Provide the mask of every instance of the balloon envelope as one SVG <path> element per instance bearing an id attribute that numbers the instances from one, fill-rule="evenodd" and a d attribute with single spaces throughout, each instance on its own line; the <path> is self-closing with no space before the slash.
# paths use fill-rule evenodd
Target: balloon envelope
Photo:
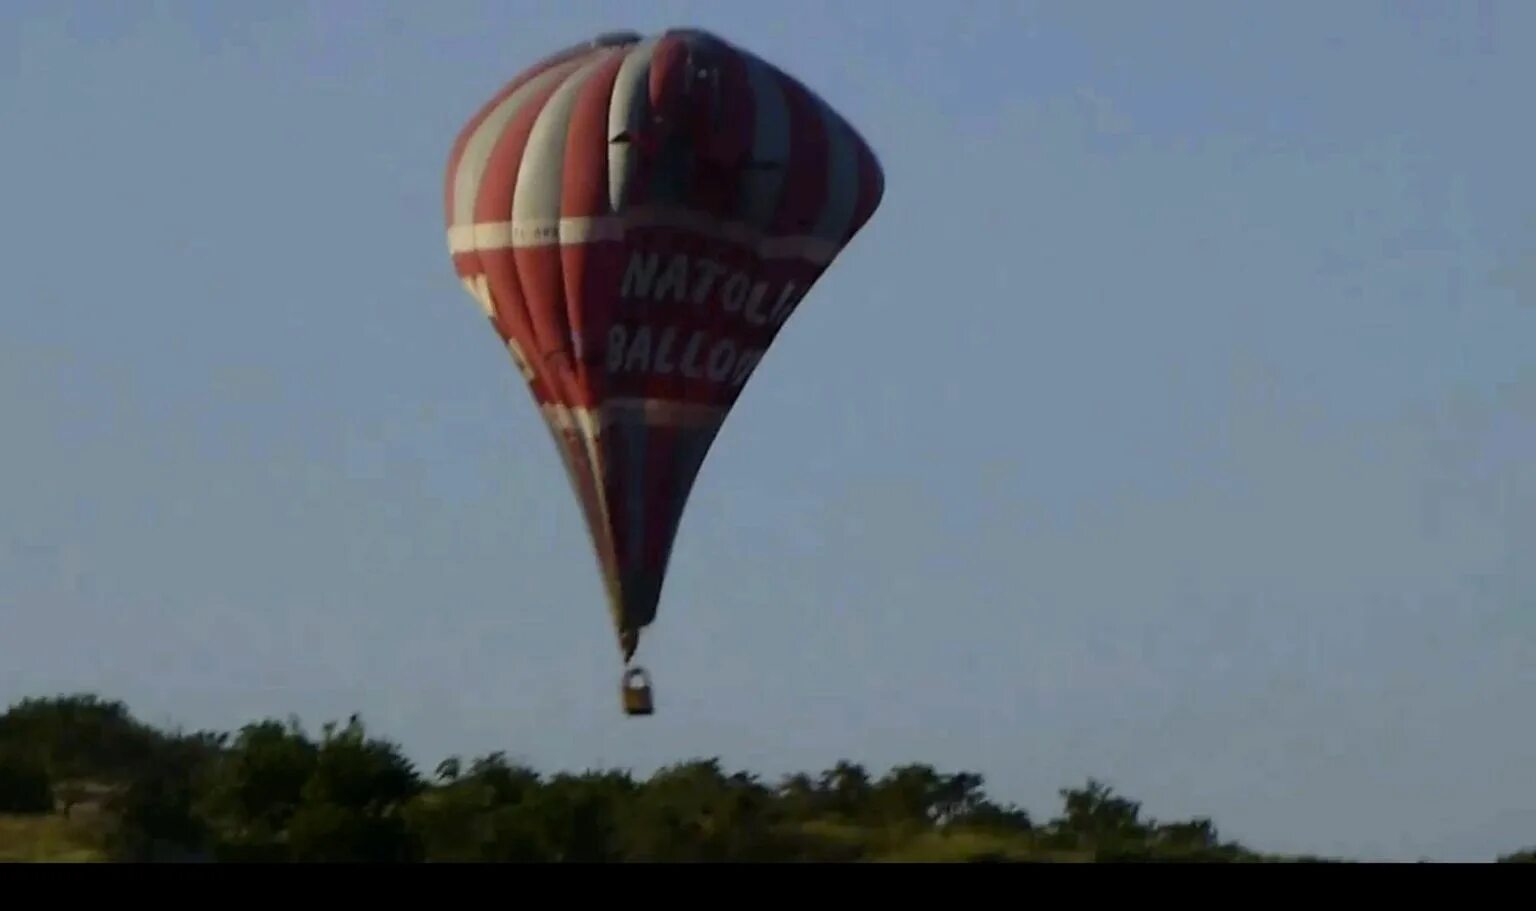
<path id="1" fill-rule="evenodd" d="M 840 114 L 795 78 L 753 54 L 703 30 L 677 29 L 646 37 L 627 32 L 612 33 L 552 55 L 519 73 L 467 121 L 452 147 L 445 180 L 445 216 L 454 269 L 510 352 L 551 430 L 590 531 L 622 652 L 631 657 L 641 628 L 652 623 L 684 504 L 723 421 L 772 342 L 812 285 L 875 211 L 883 195 L 884 175 L 868 143 Z"/>

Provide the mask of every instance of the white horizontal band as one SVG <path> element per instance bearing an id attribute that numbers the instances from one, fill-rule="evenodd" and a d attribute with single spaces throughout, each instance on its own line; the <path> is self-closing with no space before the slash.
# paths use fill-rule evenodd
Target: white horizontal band
<path id="1" fill-rule="evenodd" d="M 450 254 L 517 248 L 623 240 L 627 230 L 660 227 L 683 229 L 751 248 L 763 259 L 801 259 L 824 265 L 832 260 L 840 248 L 839 244 L 822 237 L 806 236 L 764 236 L 760 230 L 740 222 L 725 222 L 700 213 L 674 209 L 637 208 L 622 215 L 456 224 L 447 231 Z"/>

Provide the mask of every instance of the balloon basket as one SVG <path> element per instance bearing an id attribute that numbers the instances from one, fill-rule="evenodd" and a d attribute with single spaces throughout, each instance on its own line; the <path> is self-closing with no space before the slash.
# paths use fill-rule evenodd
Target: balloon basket
<path id="1" fill-rule="evenodd" d="M 654 713 L 653 695 L 648 675 L 642 668 L 636 667 L 628 670 L 624 675 L 621 688 L 622 702 L 625 713 L 630 716 L 647 716 Z"/>

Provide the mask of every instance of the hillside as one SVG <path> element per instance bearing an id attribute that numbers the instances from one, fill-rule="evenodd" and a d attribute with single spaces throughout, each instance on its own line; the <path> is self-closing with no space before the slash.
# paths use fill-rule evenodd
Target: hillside
<path id="1" fill-rule="evenodd" d="M 1138 803 L 1095 781 L 1064 791 L 1057 815 L 1038 821 L 1022 808 L 997 803 L 985 793 L 981 776 L 911 764 L 875 776 L 852 761 L 769 784 L 746 772 L 727 772 L 714 760 L 684 761 L 642 779 L 620 770 L 545 774 L 492 754 L 466 762 L 450 756 L 428 774 L 412 766 L 393 742 L 369 734 L 356 717 L 311 736 L 296 724 L 261 719 L 232 733 L 163 731 L 139 722 L 122 704 L 87 695 L 23 700 L 0 716 L 0 861 L 431 861 L 1084 862 L 1269 862 L 1307 859 L 1270 856 L 1221 838 L 1210 819 L 1163 821 L 1145 818 Z M 1533 860 L 1529 851 L 1503 860 Z"/>

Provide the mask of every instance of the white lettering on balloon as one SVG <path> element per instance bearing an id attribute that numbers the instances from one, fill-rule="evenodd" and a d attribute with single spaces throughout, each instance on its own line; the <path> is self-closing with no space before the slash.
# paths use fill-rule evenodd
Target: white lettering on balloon
<path id="1" fill-rule="evenodd" d="M 630 254 L 621 279 L 620 298 L 626 302 L 644 304 L 690 304 L 701 309 L 716 309 L 755 327 L 782 325 L 805 292 L 794 280 L 786 280 L 775 290 L 769 281 L 739 270 L 731 270 L 716 260 L 677 253 L 663 255 L 655 252 L 635 251 Z"/>
<path id="2" fill-rule="evenodd" d="M 619 292 L 621 300 L 637 309 L 633 321 L 620 320 L 608 329 L 605 364 L 610 376 L 679 376 L 686 380 L 740 387 L 748 380 L 764 354 L 764 350 L 731 337 L 733 324 L 757 333 L 783 325 L 807 290 L 793 279 L 770 280 L 728 266 L 717 260 L 680 253 L 636 251 L 629 254 L 622 276 Z M 706 330 L 666 325 L 669 312 L 695 318 L 712 310 L 722 315 L 724 325 Z"/>
<path id="3" fill-rule="evenodd" d="M 645 374 L 663 376 L 678 374 L 689 380 L 706 380 L 711 383 L 739 387 L 745 383 L 764 354 L 760 348 L 742 348 L 734 339 L 719 337 L 712 338 L 704 330 L 689 330 L 680 357 L 676 355 L 679 330 L 672 326 L 657 328 L 647 324 L 634 325 L 615 323 L 608 329 L 606 367 L 610 376 Z"/>

